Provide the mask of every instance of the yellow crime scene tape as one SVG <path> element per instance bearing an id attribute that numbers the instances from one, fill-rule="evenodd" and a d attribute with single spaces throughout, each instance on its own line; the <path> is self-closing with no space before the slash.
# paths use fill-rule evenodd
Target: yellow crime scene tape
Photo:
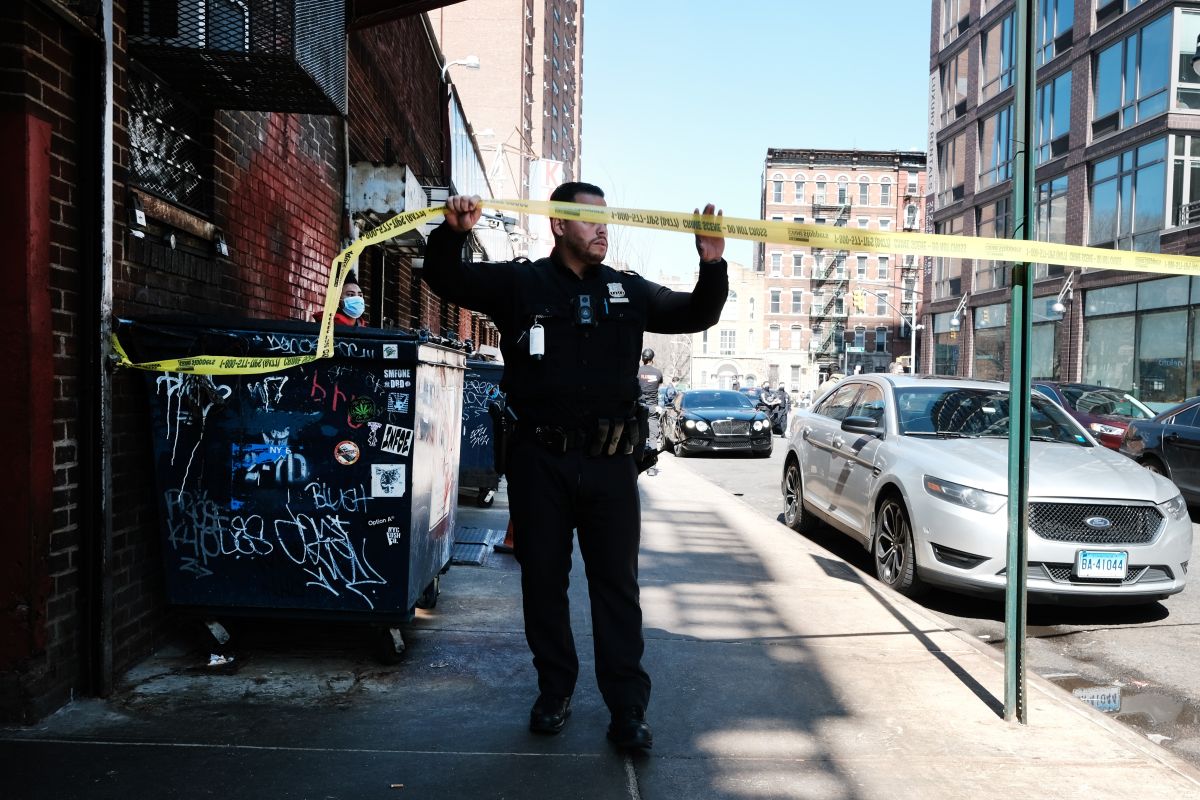
<path id="1" fill-rule="evenodd" d="M 1019 240 L 901 232 L 872 232 L 835 226 L 634 209 L 549 201 L 485 200 L 483 204 L 491 209 L 583 221 L 749 240 L 758 242 L 832 250 L 1054 264 L 1072 267 L 1109 269 L 1159 274 L 1200 275 L 1200 258 L 1114 250 Z M 202 355 L 134 364 L 113 335 L 113 347 L 121 366 L 146 370 L 203 374 L 255 374 L 277 371 L 334 355 L 334 316 L 339 306 L 342 287 L 364 248 L 389 240 L 443 214 L 445 206 L 420 209 L 398 214 L 356 240 L 333 260 L 315 354 L 283 357 L 242 357 Z"/>

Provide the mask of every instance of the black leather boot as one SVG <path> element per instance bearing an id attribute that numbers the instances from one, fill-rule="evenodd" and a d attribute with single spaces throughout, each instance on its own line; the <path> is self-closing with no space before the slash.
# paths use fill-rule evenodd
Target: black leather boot
<path id="1" fill-rule="evenodd" d="M 641 707 L 629 707 L 613 712 L 606 737 L 621 749 L 651 749 L 653 738 L 651 728 L 645 720 L 645 709 Z"/>
<path id="2" fill-rule="evenodd" d="M 570 696 L 562 696 L 543 693 L 538 698 L 531 709 L 529 728 L 531 732 L 551 735 L 559 733 L 565 725 L 570 713 Z"/>

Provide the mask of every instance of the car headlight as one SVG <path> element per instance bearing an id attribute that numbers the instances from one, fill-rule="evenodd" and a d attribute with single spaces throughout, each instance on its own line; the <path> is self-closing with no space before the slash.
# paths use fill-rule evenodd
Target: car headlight
<path id="1" fill-rule="evenodd" d="M 700 432 L 704 432 L 708 430 L 709 426 L 708 423 L 702 420 L 700 420 L 695 422 L 695 429 Z"/>
<path id="2" fill-rule="evenodd" d="M 1158 504 L 1158 508 L 1166 515 L 1176 520 L 1184 520 L 1189 518 L 1188 510 L 1186 502 L 1180 493 L 1175 496 L 1175 497 L 1163 503 Z"/>
<path id="3" fill-rule="evenodd" d="M 690 419 L 684 421 L 684 425 L 686 428 L 691 429 L 695 427 L 695 422 Z"/>
<path id="4" fill-rule="evenodd" d="M 752 424 L 752 429 L 757 432 L 762 430 L 765 426 L 764 421 L 759 420 L 755 420 Z"/>
<path id="5" fill-rule="evenodd" d="M 1094 422 L 1089 424 L 1089 430 L 1095 434 L 1100 435 L 1120 436 L 1124 434 L 1124 429 L 1119 427 Z"/>
<path id="6" fill-rule="evenodd" d="M 926 491 L 931 495 L 958 505 L 988 514 L 994 513 L 1006 505 L 1007 497 L 925 475 L 923 480 Z"/>

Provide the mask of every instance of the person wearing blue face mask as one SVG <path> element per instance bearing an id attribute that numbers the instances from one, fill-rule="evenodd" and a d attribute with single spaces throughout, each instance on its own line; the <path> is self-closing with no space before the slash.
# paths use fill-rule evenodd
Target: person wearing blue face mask
<path id="1" fill-rule="evenodd" d="M 340 304 L 334 318 L 336 324 L 354 327 L 365 327 L 367 324 L 365 316 L 365 303 L 361 289 L 352 275 L 346 281 L 343 286 Z M 318 311 L 313 315 L 318 322 L 322 319 L 323 311 Z"/>

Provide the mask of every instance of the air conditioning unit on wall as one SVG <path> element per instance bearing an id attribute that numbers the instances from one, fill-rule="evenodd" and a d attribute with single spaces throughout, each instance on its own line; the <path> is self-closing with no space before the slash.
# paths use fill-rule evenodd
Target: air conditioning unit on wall
<path id="1" fill-rule="evenodd" d="M 129 10 L 129 41 L 132 56 L 169 83 L 183 89 L 190 98 L 213 108 L 301 113 L 346 114 L 346 34 L 344 0 L 131 0 Z"/>

